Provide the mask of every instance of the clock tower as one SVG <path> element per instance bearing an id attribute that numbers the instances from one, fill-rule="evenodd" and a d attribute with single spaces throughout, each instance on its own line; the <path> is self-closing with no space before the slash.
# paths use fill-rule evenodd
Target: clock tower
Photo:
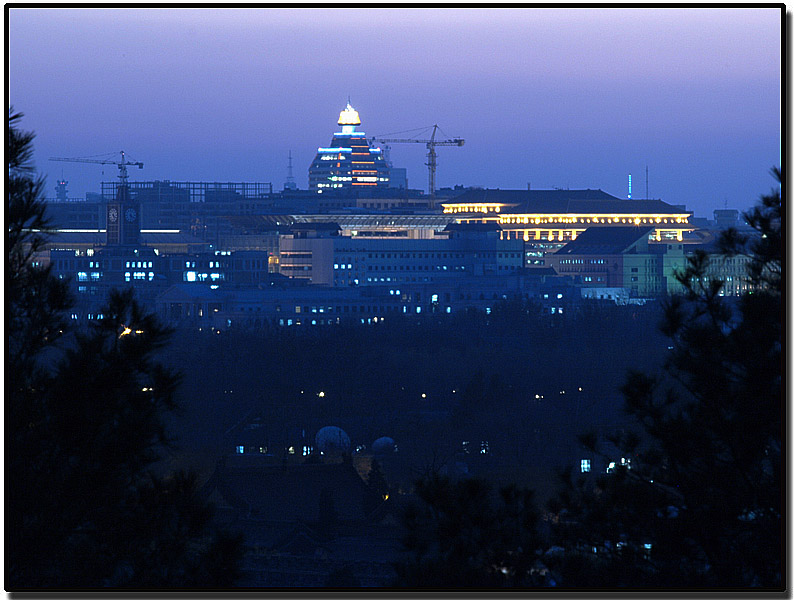
<path id="1" fill-rule="evenodd" d="M 124 183 L 118 186 L 115 200 L 109 201 L 107 205 L 107 245 L 138 245 L 140 241 L 140 223 L 139 204 L 133 201 L 130 195 L 129 186 Z"/>

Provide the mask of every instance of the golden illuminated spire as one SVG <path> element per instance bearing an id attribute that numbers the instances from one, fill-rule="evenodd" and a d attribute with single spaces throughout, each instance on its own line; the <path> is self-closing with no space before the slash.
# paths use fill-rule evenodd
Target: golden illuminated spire
<path id="1" fill-rule="evenodd" d="M 338 121 L 338 125 L 343 126 L 356 126 L 361 124 L 358 112 L 348 103 L 344 110 L 340 112 L 339 120 Z"/>

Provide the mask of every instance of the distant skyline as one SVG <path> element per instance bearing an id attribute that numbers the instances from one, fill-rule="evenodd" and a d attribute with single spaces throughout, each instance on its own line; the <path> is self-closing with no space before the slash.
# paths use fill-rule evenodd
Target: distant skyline
<path id="1" fill-rule="evenodd" d="M 349 96 L 369 137 L 439 125 L 447 136 L 465 138 L 464 147 L 439 147 L 436 186 L 460 185 L 507 189 L 598 188 L 625 199 L 630 173 L 634 198 L 645 198 L 646 164 L 650 197 L 685 206 L 703 218 L 725 206 L 745 210 L 774 185 L 768 169 L 781 163 L 781 10 L 765 8 L 355 9 L 228 9 L 12 8 L 9 12 L 9 101 L 24 116 L 22 128 L 35 131 L 35 164 L 47 178 L 46 196 L 53 197 L 56 180 L 64 176 L 73 199 L 100 190 L 100 182 L 116 179 L 117 167 L 49 161 L 49 157 L 87 157 L 122 151 L 146 166 L 129 171 L 131 180 L 271 182 L 278 191 L 286 180 L 289 151 L 298 188 L 307 189 L 308 169 L 318 147 L 328 145 Z M 424 144 L 393 144 L 390 152 L 395 167 L 407 167 L 409 187 L 427 190 Z"/>

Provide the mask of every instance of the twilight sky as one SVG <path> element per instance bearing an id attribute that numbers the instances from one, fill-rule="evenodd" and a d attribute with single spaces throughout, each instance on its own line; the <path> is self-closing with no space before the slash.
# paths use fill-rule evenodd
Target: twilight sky
<path id="1" fill-rule="evenodd" d="M 774 185 L 768 169 L 780 164 L 781 12 L 777 9 L 330 9 L 10 9 L 9 100 L 24 116 L 22 127 L 36 131 L 36 166 L 48 177 L 47 196 L 54 196 L 55 180 L 63 175 L 69 182 L 69 197 L 81 198 L 118 174 L 114 166 L 47 161 L 49 157 L 89 157 L 123 150 L 146 167 L 131 170 L 131 180 L 271 182 L 280 190 L 287 175 L 287 152 L 292 151 L 295 180 L 300 188 L 308 187 L 308 168 L 319 146 L 327 146 L 349 96 L 369 137 L 439 125 L 447 136 L 465 138 L 465 147 L 438 148 L 437 188 L 458 184 L 507 189 L 598 188 L 624 198 L 631 172 L 634 198 L 644 198 L 646 163 L 650 195 L 710 217 L 713 208 L 747 208 Z M 395 166 L 408 168 L 409 187 L 428 189 L 424 144 L 393 144 L 390 154 Z"/>

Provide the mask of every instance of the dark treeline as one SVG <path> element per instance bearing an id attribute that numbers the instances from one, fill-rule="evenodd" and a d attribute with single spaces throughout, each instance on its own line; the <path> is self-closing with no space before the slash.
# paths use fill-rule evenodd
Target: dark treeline
<path id="1" fill-rule="evenodd" d="M 180 330 L 163 358 L 184 374 L 179 393 L 183 411 L 173 424 L 186 456 L 200 454 L 208 457 L 232 450 L 233 439 L 223 434 L 248 415 L 261 415 L 269 432 L 270 450 L 308 439 L 323 425 L 338 425 L 349 433 L 354 445 L 369 445 L 375 439 L 386 434 L 396 440 L 404 479 L 427 468 L 449 466 L 465 441 L 470 442 L 473 455 L 481 452 L 481 441 L 488 445 L 482 474 L 500 480 L 527 480 L 539 463 L 547 466 L 567 464 L 579 446 L 575 436 L 594 427 L 617 428 L 623 419 L 619 389 L 628 368 L 651 370 L 659 368 L 667 350 L 667 340 L 657 332 L 660 309 L 654 302 L 644 306 L 618 306 L 587 302 L 560 315 L 543 314 L 539 305 L 527 300 L 498 303 L 490 315 L 478 311 L 431 317 L 394 316 L 376 324 L 272 329 L 268 331 L 230 330 L 219 333 Z"/>

